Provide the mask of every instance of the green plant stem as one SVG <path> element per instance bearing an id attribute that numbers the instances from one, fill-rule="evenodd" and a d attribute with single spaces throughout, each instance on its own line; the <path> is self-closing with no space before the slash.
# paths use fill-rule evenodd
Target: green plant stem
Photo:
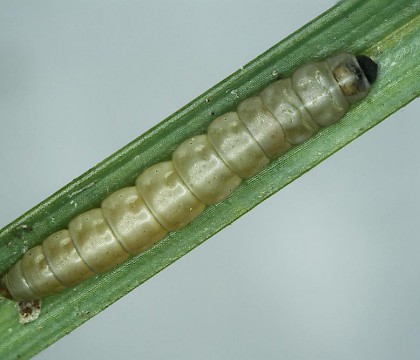
<path id="1" fill-rule="evenodd" d="M 273 80 L 273 69 L 286 76 L 300 64 L 343 50 L 366 54 L 374 58 L 380 65 L 379 76 L 368 98 L 353 108 L 341 122 L 320 132 L 316 136 L 272 163 L 262 172 L 246 182 L 228 199 L 207 209 L 201 217 L 180 231 L 171 234 L 152 249 L 132 259 L 120 267 L 104 275 L 95 277 L 78 286 L 76 291 L 69 290 L 45 299 L 41 317 L 36 321 L 25 326 L 19 324 L 14 304 L 6 299 L 0 302 L 0 359 L 28 358 L 66 334 L 157 273 L 264 200 L 405 105 L 420 95 L 420 9 L 418 0 L 357 0 L 340 3 L 278 44 L 162 122 L 13 222 L 0 231 L 0 272 L 6 271 L 29 248 L 39 243 L 52 232 L 65 228 L 70 220 L 79 213 L 99 205 L 101 200 L 117 189 L 132 183 L 142 170 L 155 163 L 167 159 L 178 144 L 188 137 L 204 132 L 213 117 L 233 109 L 242 100 L 257 92 Z M 232 89 L 236 90 L 237 97 L 227 95 Z"/>

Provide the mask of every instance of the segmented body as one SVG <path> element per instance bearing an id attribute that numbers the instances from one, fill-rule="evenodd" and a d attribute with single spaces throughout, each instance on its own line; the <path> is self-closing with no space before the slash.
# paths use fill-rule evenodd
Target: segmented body
<path id="1" fill-rule="evenodd" d="M 179 230 L 202 213 L 207 205 L 218 203 L 227 197 L 239 186 L 243 179 L 251 177 L 259 172 L 273 159 L 285 153 L 293 146 L 301 143 L 316 133 L 320 128 L 334 124 L 344 116 L 351 104 L 365 97 L 369 90 L 370 86 L 364 67 L 359 58 L 347 53 L 342 53 L 323 61 L 306 64 L 298 68 L 289 78 L 276 81 L 261 91 L 259 95 L 247 99 L 240 103 L 236 111 L 224 114 L 211 122 L 206 133 L 186 140 L 175 150 L 170 161 L 162 162 L 152 166 L 141 173 L 134 186 L 121 189 L 108 196 L 102 203 L 100 208 L 87 211 L 76 217 L 69 224 L 68 229 L 58 231 L 30 250 L 14 265 L 2 279 L 3 286 L 14 300 L 28 300 L 42 298 L 77 284 L 94 274 L 103 273 L 119 265 L 131 256 L 141 253 L 163 238 L 168 232 Z"/>

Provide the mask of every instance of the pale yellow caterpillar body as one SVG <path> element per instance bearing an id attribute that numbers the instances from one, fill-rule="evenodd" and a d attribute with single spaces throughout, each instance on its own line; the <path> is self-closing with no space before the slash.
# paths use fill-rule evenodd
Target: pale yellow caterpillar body
<path id="1" fill-rule="evenodd" d="M 322 127 L 327 127 L 339 121 L 352 105 L 365 97 L 376 77 L 377 66 L 370 58 L 346 53 L 340 53 L 324 60 L 303 65 L 296 69 L 290 77 L 276 81 L 265 88 L 258 94 L 241 102 L 235 110 L 218 117 L 211 122 L 205 134 L 200 134 L 185 141 L 176 148 L 170 160 L 153 165 L 139 175 L 134 186 L 121 189 L 111 194 L 102 201 L 101 207 L 84 212 L 70 221 L 68 228 L 52 234 L 39 245 L 29 250 L 1 279 L 1 287 L 4 295 L 14 300 L 31 300 L 45 297 L 77 284 L 93 275 L 106 272 L 122 263 L 130 257 L 145 251 L 159 241 L 169 232 L 179 230 L 199 216 L 208 205 L 215 204 L 225 199 L 241 184 L 242 180 L 253 176 L 259 172 L 271 161 L 312 136 Z"/>

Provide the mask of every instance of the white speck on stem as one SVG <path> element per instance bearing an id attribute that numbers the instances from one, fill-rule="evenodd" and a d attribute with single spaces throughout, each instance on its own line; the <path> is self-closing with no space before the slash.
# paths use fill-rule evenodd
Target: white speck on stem
<path id="1" fill-rule="evenodd" d="M 237 100 L 239 98 L 238 91 L 239 90 L 233 90 L 230 92 L 232 96 L 233 95 Z"/>
<path id="2" fill-rule="evenodd" d="M 70 194 L 69 193 L 69 198 L 71 198 L 84 191 L 91 187 L 96 183 L 94 182 L 92 182 L 83 187 L 77 190 Z"/>

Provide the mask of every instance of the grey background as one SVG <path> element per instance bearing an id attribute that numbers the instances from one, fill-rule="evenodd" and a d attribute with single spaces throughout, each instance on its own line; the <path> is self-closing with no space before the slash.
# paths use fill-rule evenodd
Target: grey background
<path id="1" fill-rule="evenodd" d="M 36 359 L 108 359 L 121 358 L 166 359 L 419 359 L 420 355 L 420 247 L 418 226 L 420 173 L 418 164 L 419 104 L 417 100 L 234 223 L 188 255 L 37 356 Z M 3 1 L 0 5 L 0 183 L 1 190 L 0 226 L 4 226 L 18 216 L 229 74 L 332 5 L 333 0 L 221 1 Z"/>

